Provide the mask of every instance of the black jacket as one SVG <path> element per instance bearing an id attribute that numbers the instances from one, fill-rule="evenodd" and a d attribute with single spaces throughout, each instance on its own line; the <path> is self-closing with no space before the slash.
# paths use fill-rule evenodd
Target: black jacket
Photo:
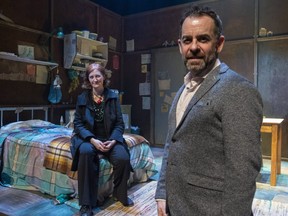
<path id="1" fill-rule="evenodd" d="M 72 166 L 71 170 L 76 171 L 78 164 L 78 149 L 81 144 L 85 141 L 89 142 L 89 141 L 94 135 L 93 133 L 95 113 L 93 109 L 93 104 L 91 94 L 91 90 L 87 90 L 82 93 L 78 96 L 76 107 L 75 117 L 74 122 L 74 130 L 73 135 L 71 139 L 71 152 L 73 159 Z M 115 140 L 120 143 L 124 143 L 123 135 L 124 131 L 124 124 L 121 111 L 118 95 L 110 89 L 106 88 L 104 90 L 104 96 L 105 100 L 104 104 L 104 125 L 106 133 L 109 135 L 109 140 Z"/>

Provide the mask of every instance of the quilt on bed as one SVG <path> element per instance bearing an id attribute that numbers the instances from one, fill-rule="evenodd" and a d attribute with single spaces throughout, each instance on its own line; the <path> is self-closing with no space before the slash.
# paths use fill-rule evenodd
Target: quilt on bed
<path id="1" fill-rule="evenodd" d="M 0 133 L 0 146 L 4 147 L 3 156 L 3 164 L 2 181 L 11 185 L 24 186 L 32 185 L 49 194 L 54 195 L 62 193 L 73 193 L 75 185 L 72 182 L 77 179 L 77 173 L 70 171 L 72 160 L 70 150 L 70 138 L 72 133 L 72 129 L 67 128 L 47 122 L 39 120 L 29 120 L 31 121 L 19 122 L 10 124 L 1 128 Z M 130 160 L 133 169 L 144 169 L 148 178 L 157 173 L 155 164 L 153 161 L 153 155 L 149 146 L 149 142 L 142 136 L 131 134 L 124 134 L 125 141 L 129 147 L 131 156 Z M 100 159 L 100 168 L 99 185 L 104 184 L 110 179 L 113 170 L 111 164 L 106 159 Z"/>

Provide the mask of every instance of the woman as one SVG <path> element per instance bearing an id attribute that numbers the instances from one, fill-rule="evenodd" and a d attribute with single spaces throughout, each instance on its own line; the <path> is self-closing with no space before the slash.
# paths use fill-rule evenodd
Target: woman
<path id="1" fill-rule="evenodd" d="M 78 170 L 78 185 L 79 195 L 80 215 L 93 215 L 93 207 L 97 206 L 98 179 L 99 175 L 99 154 L 106 156 L 113 166 L 114 178 L 114 187 L 113 196 L 115 200 L 119 200 L 124 206 L 131 206 L 135 203 L 127 196 L 127 182 L 129 178 L 131 169 L 129 152 L 123 138 L 124 126 L 118 95 L 108 88 L 109 81 L 105 73 L 105 69 L 100 64 L 94 63 L 87 67 L 86 75 L 84 79 L 83 88 L 88 89 L 78 96 L 74 122 L 74 135 L 72 138 L 71 152 L 73 156 L 72 171 Z"/>

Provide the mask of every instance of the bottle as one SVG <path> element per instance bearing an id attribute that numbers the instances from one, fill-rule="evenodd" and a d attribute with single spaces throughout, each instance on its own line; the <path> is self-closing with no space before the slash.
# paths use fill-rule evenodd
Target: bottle
<path id="1" fill-rule="evenodd" d="M 62 125 L 63 127 L 64 123 L 64 119 L 62 115 L 60 118 L 60 125 Z"/>

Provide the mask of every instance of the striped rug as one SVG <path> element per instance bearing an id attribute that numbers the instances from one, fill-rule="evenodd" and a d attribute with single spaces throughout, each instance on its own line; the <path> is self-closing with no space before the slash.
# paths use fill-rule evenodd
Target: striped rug
<path id="1" fill-rule="evenodd" d="M 98 213 L 94 214 L 94 216 L 116 216 L 114 215 L 121 216 L 156 216 L 157 214 L 157 210 L 156 203 L 154 197 L 157 181 L 152 181 L 150 182 L 133 193 L 128 196 L 133 200 L 135 206 L 131 207 L 123 207 L 123 205 L 119 202 L 114 203 Z"/>
<path id="2" fill-rule="evenodd" d="M 123 207 L 119 201 L 115 203 L 95 214 L 95 216 L 141 216 L 157 216 L 157 208 L 156 203 L 154 197 L 157 181 L 152 181 L 150 182 L 133 193 L 128 196 L 134 201 L 135 205 L 132 207 Z M 255 198 L 253 202 L 252 208 L 254 216 L 288 216 L 288 198 L 287 187 L 283 190 L 277 190 L 276 188 L 272 188 L 266 184 L 257 184 L 257 190 L 265 190 L 267 189 L 271 192 L 273 190 L 275 194 L 274 198 L 271 200 Z"/>

